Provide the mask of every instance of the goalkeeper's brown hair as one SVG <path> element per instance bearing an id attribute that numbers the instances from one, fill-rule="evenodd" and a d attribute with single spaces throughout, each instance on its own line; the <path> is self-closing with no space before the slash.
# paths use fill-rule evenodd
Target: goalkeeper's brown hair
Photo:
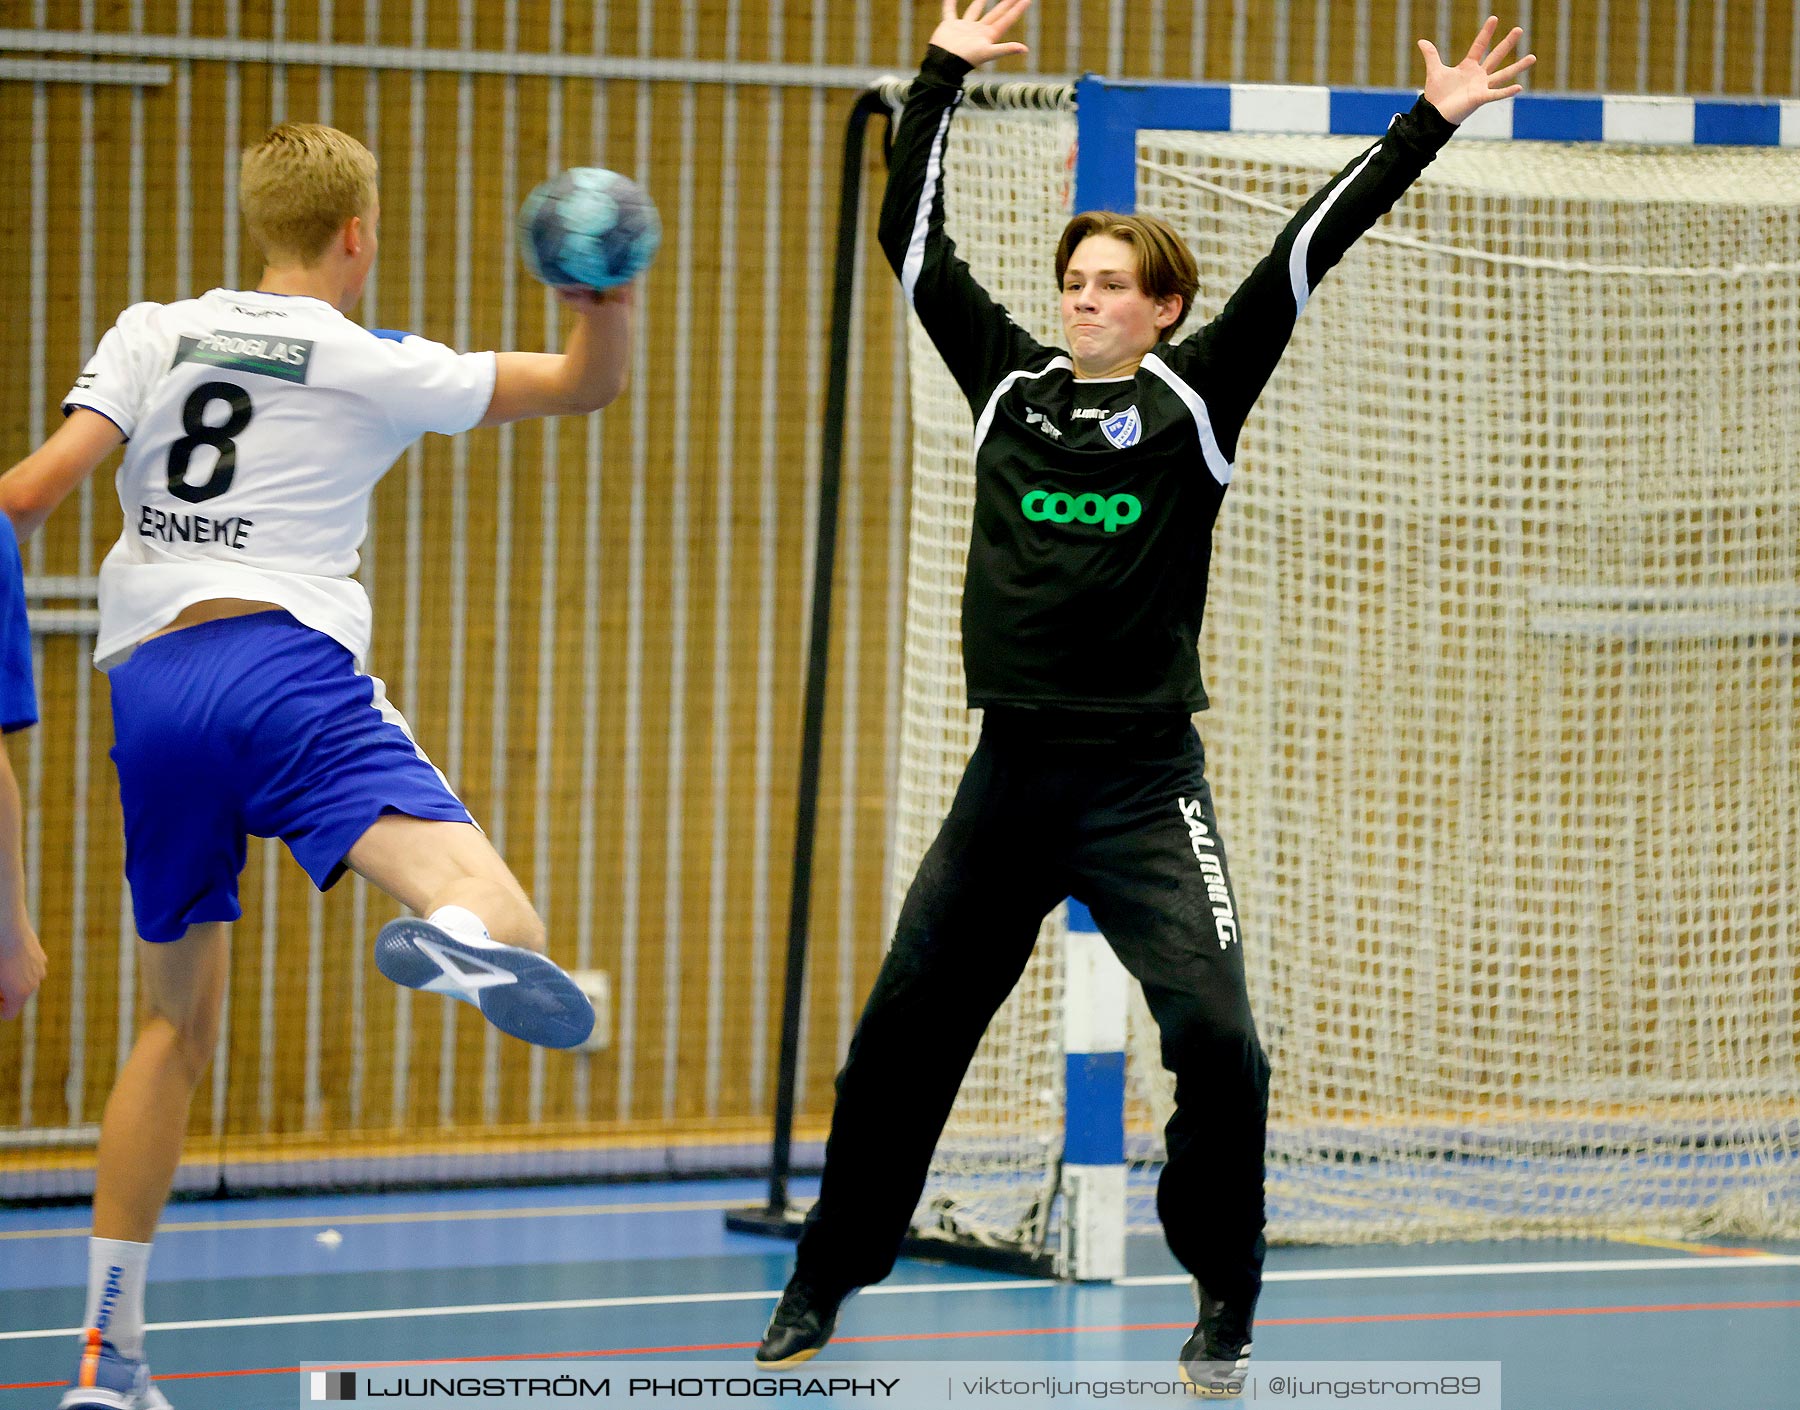
<path id="1" fill-rule="evenodd" d="M 1141 292 L 1156 301 L 1179 295 L 1183 304 L 1173 323 L 1163 333 L 1171 336 L 1188 317 L 1198 285 L 1197 263 L 1191 251 L 1173 227 L 1158 217 L 1100 210 L 1079 213 L 1070 220 L 1059 240 L 1055 257 L 1055 276 L 1059 289 L 1074 251 L 1082 241 L 1093 235 L 1110 236 L 1132 246 L 1137 252 L 1137 277 Z"/>
<path id="2" fill-rule="evenodd" d="M 368 216 L 377 199 L 377 163 L 373 155 L 359 140 L 337 129 L 314 123 L 283 122 L 243 153 L 240 170 L 240 204 L 250 236 L 268 264 L 313 266 L 334 237 L 351 218 Z"/>

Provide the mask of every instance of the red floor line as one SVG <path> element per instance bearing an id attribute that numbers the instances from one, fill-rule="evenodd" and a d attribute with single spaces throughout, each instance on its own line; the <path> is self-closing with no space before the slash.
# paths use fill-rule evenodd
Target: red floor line
<path id="1" fill-rule="evenodd" d="M 1800 1308 L 1800 1299 L 1556 1308 L 1499 1309 L 1258 1319 L 1259 1327 L 1312 1326 L 1445 1321 L 1752 1310 L 1788 1310 Z M 640 1357 L 709 1351 L 753 1350 L 757 1342 L 739 1342 L 557 1352 L 506 1354 L 479 1357 L 394 1361 L 314 1362 L 315 1368 L 337 1365 L 356 1368 L 503 1363 L 511 1361 Z M 1189 1322 L 1181 1322 L 885 1334 L 834 1338 L 838 1345 L 941 1341 L 1004 1337 L 1189 1330 Z M 228 1377 L 299 1374 L 301 1366 L 157 1374 L 158 1382 Z M 65 1381 L 0 1384 L 0 1391 L 54 1389 L 67 1385 Z"/>

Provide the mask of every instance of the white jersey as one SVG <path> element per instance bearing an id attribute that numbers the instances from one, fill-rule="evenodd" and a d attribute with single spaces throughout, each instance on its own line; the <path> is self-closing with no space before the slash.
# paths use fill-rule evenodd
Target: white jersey
<path id="1" fill-rule="evenodd" d="M 366 330 L 318 298 L 215 289 L 195 300 L 128 307 L 104 338 L 63 405 L 92 409 L 116 423 L 129 442 L 117 478 L 124 530 L 100 569 L 96 665 L 108 670 L 187 606 L 215 598 L 271 601 L 346 646 L 360 664 L 367 652 L 372 625 L 368 596 L 355 580 L 373 487 L 407 446 L 427 431 L 455 434 L 478 424 L 491 401 L 496 373 L 493 353 L 460 354 L 426 338 Z"/>

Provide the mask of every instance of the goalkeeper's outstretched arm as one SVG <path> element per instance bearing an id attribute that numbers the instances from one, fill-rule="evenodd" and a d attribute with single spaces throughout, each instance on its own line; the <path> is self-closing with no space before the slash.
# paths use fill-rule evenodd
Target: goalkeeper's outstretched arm
<path id="1" fill-rule="evenodd" d="M 1023 51 L 1023 45 L 992 42 L 1024 9 L 1029 0 L 1004 0 L 987 19 L 958 19 L 947 1 L 945 20 L 933 34 L 919 75 L 910 89 L 894 135 L 888 183 L 879 221 L 879 240 L 906 296 L 971 406 L 978 411 L 1005 373 L 1048 355 L 1040 345 L 1018 326 L 972 275 L 945 229 L 945 154 L 951 117 L 961 98 L 965 76 L 988 58 Z"/>
<path id="2" fill-rule="evenodd" d="M 1387 213 L 1454 134 L 1457 125 L 1478 108 L 1522 91 L 1512 80 L 1535 64 L 1534 54 L 1503 66 L 1523 32 L 1516 28 L 1489 51 L 1498 21 L 1490 17 L 1459 66 L 1446 67 L 1429 41 L 1418 41 L 1428 67 L 1424 93 L 1410 111 L 1395 118 L 1384 138 L 1354 159 L 1301 208 L 1213 322 L 1171 352 L 1170 363 L 1204 392 L 1224 454 L 1232 458 L 1239 430 L 1287 346 L 1297 320 L 1321 281 L 1361 236 Z"/>

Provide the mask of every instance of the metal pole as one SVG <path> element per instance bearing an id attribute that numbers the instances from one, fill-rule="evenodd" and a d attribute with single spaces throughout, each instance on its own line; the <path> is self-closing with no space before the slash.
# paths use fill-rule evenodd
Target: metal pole
<path id="1" fill-rule="evenodd" d="M 827 387 L 822 448 L 808 656 L 790 900 L 782 1032 L 767 1208 L 728 1215 L 728 1227 L 764 1230 L 789 1223 L 788 1189 L 810 916 L 811 886 L 827 685 L 849 365 L 853 284 L 859 248 L 862 161 L 866 130 L 871 116 L 890 112 L 877 88 L 862 93 L 849 114 L 843 150 Z"/>

